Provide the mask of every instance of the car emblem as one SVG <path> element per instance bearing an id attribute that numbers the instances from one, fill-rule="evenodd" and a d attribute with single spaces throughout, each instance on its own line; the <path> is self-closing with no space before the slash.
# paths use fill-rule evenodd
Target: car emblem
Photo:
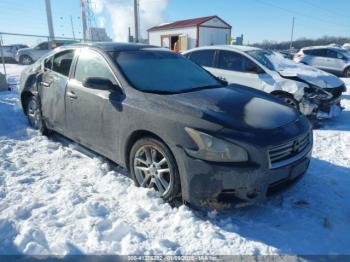
<path id="1" fill-rule="evenodd" d="M 299 141 L 295 141 L 293 145 L 293 151 L 294 153 L 298 153 L 300 150 L 300 142 Z"/>

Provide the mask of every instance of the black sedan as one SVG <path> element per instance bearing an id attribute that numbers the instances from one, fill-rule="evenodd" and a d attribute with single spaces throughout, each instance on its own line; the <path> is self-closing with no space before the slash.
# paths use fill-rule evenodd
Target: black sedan
<path id="1" fill-rule="evenodd" d="M 171 202 L 178 199 L 195 206 L 242 206 L 258 202 L 275 189 L 291 184 L 305 174 L 310 161 L 312 146 L 312 132 L 308 120 L 292 108 L 270 95 L 247 87 L 230 85 L 216 78 L 200 67 L 178 54 L 152 46 L 110 43 L 96 43 L 75 45 L 56 49 L 23 72 L 21 79 L 21 100 L 24 111 L 33 127 L 46 134 L 53 130 L 104 156 L 129 170 L 136 185 L 156 189 L 166 201 Z"/>

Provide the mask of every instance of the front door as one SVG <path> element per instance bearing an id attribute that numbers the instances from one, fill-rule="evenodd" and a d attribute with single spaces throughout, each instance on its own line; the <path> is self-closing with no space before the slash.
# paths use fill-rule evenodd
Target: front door
<path id="1" fill-rule="evenodd" d="M 65 94 L 68 81 L 69 74 L 71 66 L 74 56 L 74 50 L 67 50 L 58 53 L 48 58 L 44 62 L 44 72 L 41 78 L 41 82 L 39 84 L 39 88 L 41 103 L 43 117 L 50 128 L 59 131 L 63 131 L 65 127 Z"/>
<path id="2" fill-rule="evenodd" d="M 94 51 L 88 50 L 82 50 L 77 61 L 74 77 L 69 81 L 66 98 L 67 131 L 70 137 L 88 147 L 104 155 L 113 159 L 113 155 L 116 151 L 118 138 L 118 123 L 119 114 L 118 110 L 111 102 L 111 96 L 113 99 L 114 91 L 107 88 L 105 90 L 90 88 L 84 86 L 85 79 L 94 77 L 108 79 L 117 85 L 115 77 L 104 57 L 100 54 Z M 110 110 L 114 110 L 113 114 Z M 108 119 L 106 118 L 112 116 Z"/>
<path id="3" fill-rule="evenodd" d="M 254 70 L 260 68 L 255 63 L 246 57 L 238 53 L 231 51 L 219 51 L 216 68 L 210 68 L 209 71 L 220 78 L 230 83 L 242 85 L 247 86 L 258 89 L 262 89 L 263 83 L 262 85 L 263 76 L 266 74 L 260 74 Z"/>

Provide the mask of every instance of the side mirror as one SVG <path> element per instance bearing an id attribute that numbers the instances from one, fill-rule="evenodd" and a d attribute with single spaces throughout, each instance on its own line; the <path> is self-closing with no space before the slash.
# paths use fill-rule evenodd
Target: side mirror
<path id="1" fill-rule="evenodd" d="M 89 78 L 87 78 L 83 83 L 83 85 L 87 88 L 95 89 L 100 90 L 109 90 L 118 89 L 121 93 L 121 88 L 118 86 L 114 84 L 113 84 L 111 80 L 105 78 L 91 77 Z"/>

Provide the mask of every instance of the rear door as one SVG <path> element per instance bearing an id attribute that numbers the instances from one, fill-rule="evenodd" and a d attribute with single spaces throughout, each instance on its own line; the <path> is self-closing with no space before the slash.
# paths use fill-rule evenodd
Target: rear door
<path id="1" fill-rule="evenodd" d="M 311 49 L 313 50 L 304 51 L 309 57 L 308 56 L 307 64 L 321 69 L 325 70 L 329 69 L 329 65 L 327 59 L 328 61 L 327 54 L 327 50 L 325 49 Z"/>
<path id="2" fill-rule="evenodd" d="M 342 72 L 346 65 L 345 58 L 342 54 L 336 51 L 331 49 L 327 49 L 326 54 L 327 57 L 326 64 L 330 71 L 340 73 L 338 72 Z"/>
<path id="3" fill-rule="evenodd" d="M 41 77 L 40 88 L 40 96 L 41 100 L 42 112 L 44 118 L 48 124 L 50 128 L 63 133 L 65 128 L 65 94 L 70 72 L 71 67 L 74 56 L 74 50 L 66 50 L 58 53 L 48 58 L 44 62 L 44 72 Z"/>
<path id="4" fill-rule="evenodd" d="M 99 52 L 87 49 L 83 49 L 79 55 L 76 64 L 74 76 L 69 82 L 67 92 L 66 104 L 67 126 L 68 132 L 70 137 L 88 147 L 112 159 L 117 148 L 116 144 L 118 140 L 118 120 L 121 113 L 115 106 L 112 101 L 114 96 L 113 90 L 108 89 L 104 90 L 85 87 L 83 82 L 88 78 L 95 77 L 108 79 L 117 85 L 118 83 L 107 61 Z M 106 119 L 109 116 L 113 117 Z"/>

